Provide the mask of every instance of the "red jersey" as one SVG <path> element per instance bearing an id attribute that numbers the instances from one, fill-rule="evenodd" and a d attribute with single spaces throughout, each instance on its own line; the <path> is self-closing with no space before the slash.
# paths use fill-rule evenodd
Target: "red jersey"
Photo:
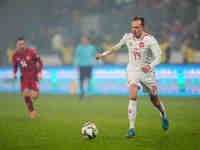
<path id="1" fill-rule="evenodd" d="M 40 72 L 41 72 L 43 65 L 42 61 L 39 57 L 37 53 L 34 49 L 28 48 L 27 47 L 24 51 L 20 51 L 18 50 L 14 53 L 13 58 L 13 62 L 14 66 L 13 71 L 15 73 L 17 72 L 18 64 L 20 67 L 21 77 L 26 80 L 37 80 L 37 73 Z M 39 67 L 37 67 L 37 62 L 39 63 Z"/>

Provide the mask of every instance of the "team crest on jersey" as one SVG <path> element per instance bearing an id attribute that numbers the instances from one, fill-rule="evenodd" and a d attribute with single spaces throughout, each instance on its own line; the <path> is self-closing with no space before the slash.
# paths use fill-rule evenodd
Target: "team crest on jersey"
<path id="1" fill-rule="evenodd" d="M 140 42 L 139 45 L 140 48 L 144 48 L 144 42 Z"/>
<path id="2" fill-rule="evenodd" d="M 26 59 L 29 60 L 30 58 L 31 57 L 27 56 Z"/>

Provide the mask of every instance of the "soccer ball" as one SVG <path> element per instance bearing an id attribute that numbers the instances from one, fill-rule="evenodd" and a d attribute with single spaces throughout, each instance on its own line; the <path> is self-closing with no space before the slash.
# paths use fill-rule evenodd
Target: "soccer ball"
<path id="1" fill-rule="evenodd" d="M 95 124 L 90 122 L 88 122 L 84 124 L 81 131 L 83 137 L 84 137 L 90 140 L 90 139 L 94 139 L 97 135 L 98 133 L 98 129 L 97 129 Z"/>

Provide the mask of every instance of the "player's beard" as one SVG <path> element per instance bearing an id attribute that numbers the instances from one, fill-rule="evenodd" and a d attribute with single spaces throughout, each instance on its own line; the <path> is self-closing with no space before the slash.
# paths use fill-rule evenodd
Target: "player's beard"
<path id="1" fill-rule="evenodd" d="M 142 33 L 143 32 L 140 32 L 136 33 L 138 32 L 133 32 L 134 36 L 138 39 L 141 37 Z"/>

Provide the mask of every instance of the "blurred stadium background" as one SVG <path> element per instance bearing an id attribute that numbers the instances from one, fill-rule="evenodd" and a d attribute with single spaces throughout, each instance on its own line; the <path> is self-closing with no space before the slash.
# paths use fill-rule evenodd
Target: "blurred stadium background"
<path id="1" fill-rule="evenodd" d="M 159 150 L 172 150 L 176 149 L 187 150 L 200 149 L 199 138 L 200 140 L 200 120 L 199 116 L 200 112 L 200 105 L 199 101 L 200 89 L 200 0 L 0 0 L 0 134 L 0 149 L 5 150 L 39 150 L 88 149 L 112 149 L 119 150 L 124 149 Z M 162 64 L 156 67 L 156 75 L 158 84 L 158 88 L 161 99 L 167 107 L 167 112 L 170 123 L 170 127 L 168 133 L 163 133 L 160 127 L 159 113 L 151 104 L 146 96 L 139 97 L 137 112 L 137 131 L 136 138 L 127 141 L 124 137 L 128 127 L 127 111 L 128 97 L 129 93 L 126 82 L 126 66 L 128 55 L 126 47 L 118 52 L 107 57 L 103 61 L 101 65 L 96 65 L 93 71 L 92 82 L 92 94 L 97 94 L 92 96 L 89 100 L 80 101 L 78 95 L 70 95 L 75 93 L 79 93 L 78 86 L 74 86 L 74 82 L 78 77 L 73 63 L 73 59 L 76 47 L 79 43 L 81 35 L 88 34 L 94 45 L 99 48 L 106 49 L 110 47 L 120 40 L 124 32 L 130 32 L 130 21 L 134 15 L 144 16 L 146 21 L 146 30 L 154 35 L 159 41 L 162 51 Z M 44 62 L 43 78 L 40 85 L 41 94 L 38 100 L 33 102 L 39 117 L 33 120 L 28 119 L 28 112 L 24 103 L 23 97 L 20 93 L 20 82 L 13 80 L 11 61 L 12 56 L 16 48 L 15 41 L 20 36 L 24 36 L 29 47 L 33 47 L 37 50 Z M 95 122 L 99 130 L 99 134 L 95 140 L 89 142 L 83 139 L 80 135 L 80 130 L 84 122 L 89 120 Z M 140 90 L 139 95 L 145 95 Z"/>
<path id="2" fill-rule="evenodd" d="M 56 1 L 52 0 L 32 1 L 22 0 L 18 1 L 6 0 L 0 0 L 0 18 L 1 22 L 0 27 L 0 66 L 4 67 L 0 69 L 1 75 L 1 91 L 19 91 L 19 81 L 17 85 L 8 78 L 12 76 L 11 68 L 5 66 L 10 66 L 12 56 L 15 50 L 15 42 L 18 37 L 23 35 L 27 41 L 29 47 L 35 48 L 39 53 L 44 62 L 45 66 L 53 66 L 55 67 L 45 68 L 43 72 L 43 79 L 41 82 L 41 91 L 51 93 L 70 93 L 73 80 L 77 77 L 77 73 L 73 67 L 73 58 L 76 48 L 79 43 L 81 35 L 85 34 L 89 35 L 92 42 L 96 47 L 106 49 L 112 46 L 121 39 L 124 33 L 130 31 L 130 21 L 134 15 L 144 16 L 146 21 L 146 30 L 154 35 L 159 40 L 162 51 L 162 64 L 157 69 L 157 75 L 159 84 L 159 88 L 162 95 L 200 95 L 200 66 L 195 64 L 199 64 L 200 59 L 200 1 L 198 0 L 141 0 L 83 0 L 62 0 Z M 126 86 L 125 71 L 125 65 L 127 62 L 128 54 L 125 47 L 117 53 L 107 56 L 103 61 L 104 68 L 98 66 L 94 69 L 93 74 L 94 89 L 92 93 L 101 94 L 118 94 L 121 87 L 120 94 L 128 94 L 128 90 Z M 107 82 L 115 84 L 109 87 L 105 86 Z M 178 69 L 177 66 L 171 64 L 179 64 Z"/>
<path id="3" fill-rule="evenodd" d="M 72 65 L 72 61 L 75 48 L 79 42 L 80 36 L 85 33 L 89 35 L 92 40 L 92 43 L 99 47 L 105 48 L 114 44 L 122 37 L 124 32 L 130 32 L 130 21 L 134 15 L 139 15 L 144 16 L 146 21 L 146 30 L 156 36 L 160 43 L 163 50 L 163 56 L 162 63 L 173 64 L 183 64 L 187 63 L 191 64 L 200 62 L 200 42 L 199 44 L 200 36 L 200 19 L 199 15 L 200 5 L 199 0 L 143 0 L 75 0 L 60 0 L 58 1 L 52 0 L 32 1 L 22 0 L 14 2 L 11 0 L 0 0 L 0 18 L 1 22 L 0 29 L 0 39 L 1 43 L 0 47 L 1 57 L 0 66 L 10 65 L 10 58 L 15 48 L 15 41 L 19 36 L 24 35 L 27 41 L 29 46 L 36 48 L 44 59 L 45 65 Z M 126 58 L 127 52 L 122 50 L 120 52 L 104 59 L 104 64 L 126 64 L 127 60 Z"/>

